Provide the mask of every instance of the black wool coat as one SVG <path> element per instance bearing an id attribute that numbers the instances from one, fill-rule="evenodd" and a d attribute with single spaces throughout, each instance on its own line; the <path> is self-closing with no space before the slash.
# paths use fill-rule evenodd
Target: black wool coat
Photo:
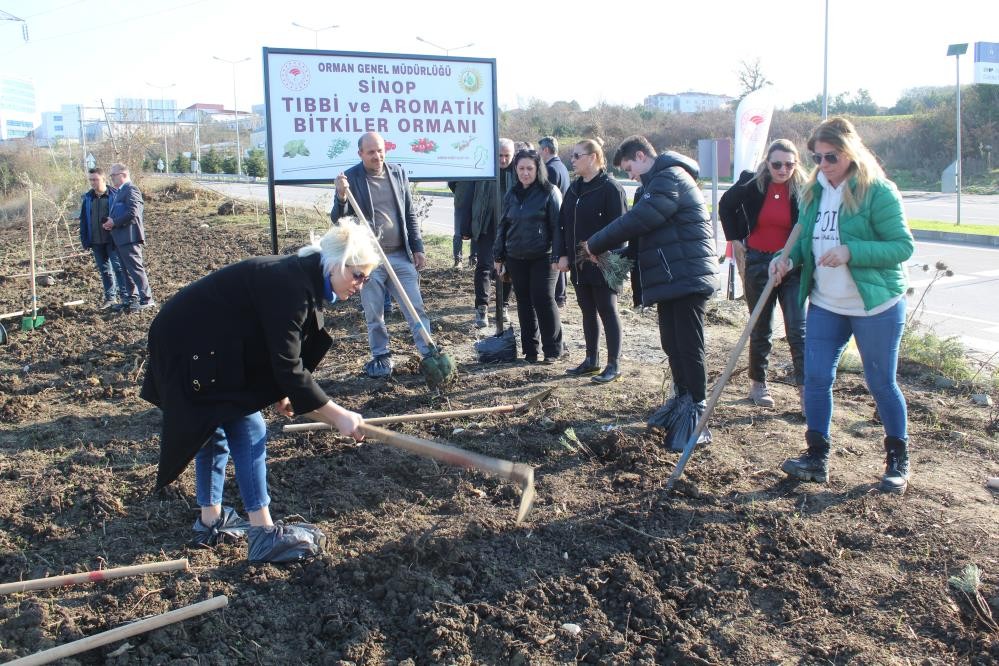
<path id="1" fill-rule="evenodd" d="M 302 257 L 296 255 L 257 257 L 227 266 L 185 287 L 164 304 L 149 328 L 147 372 L 139 395 L 162 410 L 161 450 L 156 486 L 158 490 L 175 480 L 221 423 L 253 413 L 288 396 L 296 413 L 306 413 L 323 406 L 329 399 L 311 375 L 333 342 L 323 327 L 322 307 L 325 293 L 319 253 Z"/>
<path id="2" fill-rule="evenodd" d="M 606 281 L 598 267 L 591 261 L 577 262 L 579 245 L 625 213 L 627 209 L 625 192 L 618 182 L 602 170 L 588 183 L 581 178 L 575 179 L 568 189 L 560 209 L 560 224 L 562 231 L 563 244 L 560 252 L 562 256 L 568 257 L 571 269 L 570 276 L 573 284 L 606 285 Z"/>
<path id="3" fill-rule="evenodd" d="M 598 254 L 619 246 L 626 241 L 637 244 L 634 251 L 637 262 L 643 305 L 650 306 L 656 303 L 696 294 L 709 296 L 715 292 L 717 261 L 712 227 L 703 196 L 696 182 L 698 167 L 696 162 L 680 154 L 671 151 L 658 156 L 650 171 L 641 176 L 642 186 L 637 192 L 633 208 L 615 221 L 593 235 L 588 242 L 591 252 Z"/>

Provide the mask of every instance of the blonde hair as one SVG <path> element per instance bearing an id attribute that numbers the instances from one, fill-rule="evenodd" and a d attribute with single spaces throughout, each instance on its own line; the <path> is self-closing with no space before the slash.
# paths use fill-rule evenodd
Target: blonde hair
<path id="1" fill-rule="evenodd" d="M 303 257 L 319 252 L 324 275 L 330 276 L 334 268 L 344 270 L 346 266 L 369 266 L 374 267 L 381 263 L 381 257 L 376 246 L 377 242 L 368 228 L 353 217 L 345 217 L 339 219 L 327 232 L 318 238 L 313 237 L 310 243 L 299 250 L 298 255 Z"/>
<path id="2" fill-rule="evenodd" d="M 816 142 L 822 142 L 831 145 L 840 153 L 840 159 L 848 159 L 851 163 L 845 178 L 857 180 L 855 187 L 845 187 L 843 195 L 843 209 L 848 212 L 856 212 L 866 197 L 869 187 L 878 180 L 886 178 L 884 172 L 873 153 L 866 146 L 858 135 L 854 126 L 848 119 L 841 117 L 833 117 L 823 122 L 814 129 L 807 143 L 808 150 L 813 153 Z M 807 206 L 813 198 L 812 187 L 816 182 L 820 170 L 817 165 L 812 171 L 805 185 L 805 190 L 802 197 L 802 205 Z"/>
<path id="3" fill-rule="evenodd" d="M 602 147 L 604 142 L 602 138 L 597 137 L 593 139 L 583 139 L 576 143 L 577 146 L 583 146 L 586 151 L 596 156 L 596 160 L 598 169 L 606 169 L 606 159 Z"/>
<path id="4" fill-rule="evenodd" d="M 785 152 L 795 155 L 795 166 L 788 181 L 790 191 L 793 197 L 799 198 L 806 180 L 807 175 L 800 161 L 800 156 L 796 147 L 792 142 L 786 139 L 777 139 L 772 142 L 767 149 L 765 159 L 758 165 L 754 179 L 760 192 L 765 193 L 772 179 L 768 166 L 773 153 L 779 151 Z"/>

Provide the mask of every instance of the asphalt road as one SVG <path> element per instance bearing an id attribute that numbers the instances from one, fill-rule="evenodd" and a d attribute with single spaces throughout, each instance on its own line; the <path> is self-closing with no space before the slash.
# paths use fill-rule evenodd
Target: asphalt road
<path id="1" fill-rule="evenodd" d="M 997 301 L 994 290 L 999 289 L 999 250 L 965 245 L 930 242 L 916 242 L 916 254 L 910 262 L 910 281 L 916 292 L 909 299 L 910 310 L 919 306 L 918 322 L 941 336 L 959 336 L 968 347 L 987 356 L 999 351 L 999 310 L 994 305 Z M 903 193 L 907 215 L 912 218 L 945 220 L 949 210 L 953 214 L 954 196 L 929 193 Z M 999 196 L 963 195 L 962 200 L 962 222 L 999 224 Z M 329 209 L 331 188 L 278 186 L 276 193 L 279 201 L 292 205 L 310 208 L 315 204 Z M 429 216 L 423 223 L 424 233 L 451 235 L 453 227 L 453 206 L 450 197 L 434 196 Z M 238 198 L 266 200 L 266 185 L 243 183 L 205 183 L 213 189 Z M 942 261 L 954 273 L 953 277 L 941 277 L 930 286 L 937 261 Z M 929 273 L 922 270 L 923 264 L 929 266 Z"/>

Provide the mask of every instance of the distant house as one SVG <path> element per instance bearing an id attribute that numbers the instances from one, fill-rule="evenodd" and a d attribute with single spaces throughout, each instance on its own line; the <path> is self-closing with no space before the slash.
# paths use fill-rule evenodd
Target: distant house
<path id="1" fill-rule="evenodd" d="M 690 113 L 727 108 L 736 99 L 728 96 L 699 92 L 690 91 L 676 94 L 659 93 L 645 97 L 644 108 L 674 113 Z"/>
<path id="2" fill-rule="evenodd" d="M 61 140 L 79 141 L 81 128 L 80 111 L 81 107 L 77 105 L 62 105 L 61 110 L 42 112 L 40 125 L 35 131 L 35 142 L 41 145 L 50 145 L 56 141 Z"/>
<path id="3" fill-rule="evenodd" d="M 261 117 L 254 112 L 228 110 L 221 104 L 196 103 L 182 110 L 179 115 L 179 121 L 188 123 L 201 122 L 210 122 L 222 124 L 228 128 L 234 129 L 238 117 L 238 121 L 241 129 L 253 129 L 262 123 Z"/>
<path id="4" fill-rule="evenodd" d="M 29 79 L 10 77 L 0 77 L 0 141 L 23 138 L 31 136 L 37 123 L 37 115 L 34 83 Z"/>

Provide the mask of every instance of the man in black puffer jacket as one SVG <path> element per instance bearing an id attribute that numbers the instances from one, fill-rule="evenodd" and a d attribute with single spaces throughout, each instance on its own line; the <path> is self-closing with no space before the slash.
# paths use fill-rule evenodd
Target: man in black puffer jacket
<path id="1" fill-rule="evenodd" d="M 691 427 L 705 407 L 706 387 L 703 322 L 707 301 L 715 290 L 717 262 L 712 227 L 704 198 L 696 182 L 699 166 L 692 160 L 673 151 L 658 155 L 646 137 L 635 135 L 623 140 L 614 157 L 614 164 L 641 182 L 633 208 L 590 238 L 587 244 L 589 253 L 596 255 L 629 242 L 635 247 L 643 305 L 657 304 L 661 344 L 668 357 L 676 396 L 654 414 L 649 424 L 662 426 L 671 431 L 680 421 Z M 684 446 L 681 427 L 679 437 L 666 437 L 674 448 Z M 711 438 L 705 428 L 702 441 Z"/>

